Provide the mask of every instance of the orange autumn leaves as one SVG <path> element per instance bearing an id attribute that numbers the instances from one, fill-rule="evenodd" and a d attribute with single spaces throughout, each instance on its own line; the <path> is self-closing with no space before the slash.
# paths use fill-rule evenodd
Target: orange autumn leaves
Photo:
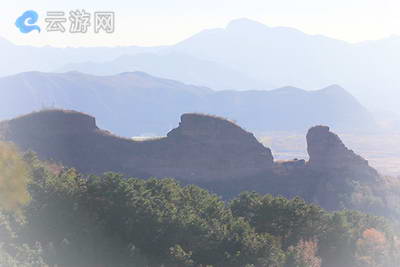
<path id="1" fill-rule="evenodd" d="M 290 256 L 293 257 L 293 262 L 295 266 L 302 267 L 320 267 L 321 265 L 321 258 L 320 258 L 316 255 L 318 251 L 318 242 L 315 240 L 300 240 L 296 246 L 294 247 L 289 247 Z"/>
<path id="2" fill-rule="evenodd" d="M 8 143 L 0 142 L 0 209 L 11 210 L 15 209 L 27 203 L 30 199 L 29 194 L 27 191 L 27 186 L 29 179 L 29 174 L 28 167 L 14 146 Z"/>
<path id="3" fill-rule="evenodd" d="M 357 242 L 357 256 L 360 266 L 365 266 L 378 267 L 389 266 L 394 263 L 389 264 L 387 261 L 390 257 L 389 257 L 393 252 L 397 255 L 399 251 L 398 245 L 394 244 L 395 246 L 391 245 L 385 234 L 373 228 L 369 228 L 364 231 L 361 238 Z"/>

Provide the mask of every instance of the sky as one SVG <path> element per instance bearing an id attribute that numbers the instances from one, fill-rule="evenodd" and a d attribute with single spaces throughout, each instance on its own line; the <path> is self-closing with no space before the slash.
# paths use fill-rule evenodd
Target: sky
<path id="1" fill-rule="evenodd" d="M 0 22 L 0 36 L 16 44 L 25 45 L 43 46 L 47 45 L 59 47 L 100 46 L 124 46 L 128 45 L 151 46 L 174 44 L 202 30 L 212 28 L 223 28 L 232 20 L 239 18 L 246 18 L 258 21 L 269 26 L 281 26 L 292 27 L 309 34 L 319 34 L 354 43 L 369 40 L 383 39 L 395 35 L 400 35 L 400 0 L 394 0 L 140 0 L 70 0 L 66 1 L 42 0 L 3 0 L 1 9 L 3 13 Z M 90 33 L 63 33 L 47 32 L 45 19 L 47 11 L 63 11 L 68 14 L 70 10 L 83 9 L 92 14 L 97 11 L 115 11 L 115 32 L 111 34 L 104 33 L 94 34 L 93 29 L 89 28 Z M 26 10 L 35 10 L 39 15 L 39 20 L 37 24 L 42 28 L 41 32 L 34 31 L 27 34 L 21 33 L 14 23 Z"/>

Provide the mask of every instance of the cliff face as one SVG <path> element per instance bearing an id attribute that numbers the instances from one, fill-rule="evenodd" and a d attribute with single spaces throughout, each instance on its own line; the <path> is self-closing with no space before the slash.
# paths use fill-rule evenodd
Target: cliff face
<path id="1" fill-rule="evenodd" d="M 172 177 L 183 177 L 190 180 L 201 178 L 203 180 L 225 179 L 235 177 L 244 177 L 257 174 L 271 168 L 273 163 L 273 158 L 270 150 L 257 141 L 253 134 L 249 133 L 230 121 L 216 117 L 198 114 L 184 114 L 178 127 L 169 132 L 166 138 L 160 140 L 160 144 L 165 148 L 161 151 L 155 148 L 154 155 L 150 161 L 146 160 L 142 163 L 147 165 L 147 169 L 151 171 L 152 175 L 165 178 L 166 174 Z"/>
<path id="2" fill-rule="evenodd" d="M 98 129 L 94 118 L 82 113 L 70 111 L 45 111 L 35 113 L 2 123 L 3 135 L 5 139 L 16 143 L 23 150 L 32 150 L 38 153 L 39 157 L 46 160 L 53 160 L 86 173 L 101 173 L 107 171 L 121 172 L 130 176 L 153 177 L 172 177 L 184 180 L 206 180 L 223 179 L 256 175 L 272 167 L 273 163 L 273 158 L 270 150 L 257 141 L 254 135 L 244 130 L 230 121 L 216 117 L 198 114 L 182 114 L 180 125 L 168 133 L 167 137 L 144 141 L 134 141 L 117 137 Z"/>
<path id="3" fill-rule="evenodd" d="M 325 126 L 315 126 L 308 131 L 306 139 L 307 139 L 307 148 L 309 156 L 309 166 L 314 169 L 324 170 L 325 169 L 340 169 L 357 166 L 368 166 L 368 161 L 367 161 L 346 147 L 338 136 L 330 131 L 329 127 Z"/>
<path id="4" fill-rule="evenodd" d="M 270 149 L 263 146 L 255 137 L 252 133 L 246 131 L 235 124 L 227 120 L 212 116 L 191 113 L 182 115 L 179 127 L 172 130 L 167 134 L 167 141 L 176 143 L 176 146 L 182 148 L 181 154 L 188 153 L 203 152 L 205 158 L 219 156 L 224 161 L 228 162 L 232 166 L 254 168 L 270 168 L 273 163 L 273 157 Z M 192 145 L 198 146 L 197 149 L 187 151 L 186 147 Z"/>
<path id="5" fill-rule="evenodd" d="M 307 147 L 309 158 L 308 167 L 312 170 L 318 172 L 323 172 L 328 174 L 337 173 L 346 173 L 355 176 L 354 180 L 363 179 L 375 179 L 378 175 L 375 169 L 369 166 L 368 161 L 361 157 L 345 146 L 339 137 L 335 133 L 331 132 L 329 127 L 325 126 L 315 126 L 309 130 L 306 137 L 307 141 Z"/>
<path id="6" fill-rule="evenodd" d="M 52 160 L 88 173 L 99 173 L 107 171 L 121 172 L 131 176 L 153 177 L 172 177 L 185 180 L 203 180 L 226 179 L 241 177 L 250 177 L 268 171 L 275 170 L 278 175 L 283 173 L 288 174 L 306 170 L 311 172 L 328 174 L 348 172 L 360 177 L 364 174 L 376 176 L 376 171 L 368 165 L 367 161 L 350 150 L 344 145 L 338 136 L 330 131 L 329 127 L 323 126 L 317 126 L 310 129 L 307 134 L 308 151 L 310 158 L 306 164 L 304 160 L 274 164 L 273 157 L 270 150 L 259 143 L 252 133 L 246 131 L 231 121 L 213 116 L 190 113 L 182 115 L 180 125 L 168 133 L 166 137 L 143 141 L 136 141 L 117 137 L 106 131 L 100 130 L 96 125 L 95 118 L 79 112 L 59 110 L 50 110 L 29 114 L 0 124 L 0 134 L 4 139 L 14 142 L 23 150 L 34 150 L 42 159 Z"/>

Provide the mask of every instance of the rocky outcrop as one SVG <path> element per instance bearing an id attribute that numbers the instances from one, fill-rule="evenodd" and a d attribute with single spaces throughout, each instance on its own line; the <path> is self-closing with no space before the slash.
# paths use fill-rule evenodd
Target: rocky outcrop
<path id="1" fill-rule="evenodd" d="M 309 161 L 308 163 L 311 168 L 320 170 L 329 169 L 344 169 L 356 166 L 363 166 L 368 167 L 368 161 L 367 161 L 347 148 L 336 134 L 330 131 L 330 128 L 326 126 L 315 126 L 310 129 L 307 134 L 307 148 L 309 156 Z"/>
<path id="2" fill-rule="evenodd" d="M 135 141 L 128 139 L 120 138 L 98 128 L 94 117 L 74 111 L 56 110 L 38 112 L 0 123 L 0 134 L 4 139 L 15 142 L 22 150 L 34 150 L 42 159 L 55 161 L 70 167 L 74 167 L 83 172 L 97 174 L 107 171 L 121 172 L 130 176 L 151 177 L 171 177 L 187 180 L 204 180 L 225 179 L 254 176 L 269 170 L 274 170 L 278 174 L 288 174 L 307 170 L 329 174 L 337 172 L 350 171 L 358 176 L 376 174 L 375 170 L 369 166 L 367 161 L 347 148 L 336 134 L 332 133 L 328 126 L 317 126 L 309 129 L 307 137 L 309 160 L 306 164 L 304 160 L 274 163 L 271 151 L 258 142 L 252 133 L 246 131 L 231 121 L 218 117 L 194 113 L 182 114 L 179 126 L 168 133 L 166 137 L 143 141 Z"/>
<path id="3" fill-rule="evenodd" d="M 257 141 L 253 134 L 249 133 L 230 121 L 217 117 L 199 114 L 182 114 L 180 125 L 168 133 L 167 137 L 143 141 L 135 141 L 114 136 L 107 132 L 98 129 L 94 118 L 85 114 L 72 111 L 53 110 L 35 113 L 2 123 L 3 135 L 6 140 L 15 142 L 23 150 L 32 150 L 38 153 L 39 157 L 45 160 L 52 160 L 70 167 L 75 167 L 81 172 L 98 174 L 108 171 L 120 172 L 129 176 L 148 177 L 171 177 L 189 181 L 223 179 L 242 177 L 259 174 L 271 168 L 273 163 L 273 158 L 270 150 Z"/>
<path id="4" fill-rule="evenodd" d="M 196 149 L 187 152 L 191 153 L 195 150 L 208 153 L 213 152 L 213 156 L 220 156 L 220 162 L 228 162 L 232 166 L 241 166 L 244 168 L 270 168 L 273 163 L 273 157 L 270 149 L 263 146 L 255 137 L 252 133 L 248 132 L 229 120 L 214 116 L 192 113 L 181 115 L 181 121 L 178 127 L 174 129 L 167 134 L 167 139 L 171 142 L 176 142 L 177 147 L 183 147 L 192 145 L 201 146 Z M 206 147 L 208 151 L 204 151 L 201 147 Z M 210 156 L 204 153 L 205 158 Z"/>
<path id="5" fill-rule="evenodd" d="M 28 115 L 19 117 L 15 119 L 8 121 L 2 123 L 5 124 L 9 124 L 12 129 L 14 133 L 31 132 L 33 133 L 38 131 L 40 127 L 42 131 L 47 131 L 52 134 L 66 133 L 77 132 L 84 132 L 92 131 L 97 129 L 96 122 L 95 118 L 91 116 L 86 114 L 73 111 L 63 110 L 46 110 L 39 112 L 35 112 Z"/>
<path id="6" fill-rule="evenodd" d="M 338 135 L 330 131 L 330 128 L 326 126 L 315 126 L 310 129 L 307 134 L 307 148 L 309 156 L 308 167 L 312 172 L 323 173 L 325 177 L 335 177 L 335 179 L 341 179 L 360 180 L 372 182 L 379 180 L 379 174 L 374 168 L 370 167 L 368 161 L 355 153 L 344 145 Z"/>
<path id="7" fill-rule="evenodd" d="M 189 113 L 181 116 L 181 121 L 178 127 L 169 132 L 166 138 L 159 141 L 165 145 L 165 150 L 155 152 L 155 155 L 159 154 L 163 155 L 164 162 L 147 161 L 148 169 L 152 169 L 152 174 L 163 178 L 167 172 L 172 177 L 184 177 L 191 180 L 200 178 L 203 179 L 225 179 L 235 177 L 245 177 L 258 174 L 264 170 L 272 168 L 273 158 L 270 150 L 257 141 L 253 134 L 244 130 L 232 122 L 218 117 L 200 114 Z"/>

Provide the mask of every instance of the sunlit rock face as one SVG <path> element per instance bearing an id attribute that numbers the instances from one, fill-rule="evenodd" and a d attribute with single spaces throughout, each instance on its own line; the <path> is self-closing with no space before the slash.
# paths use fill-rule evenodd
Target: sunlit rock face
<path id="1" fill-rule="evenodd" d="M 344 177 L 349 177 L 355 181 L 374 181 L 379 180 L 379 174 L 374 168 L 370 167 L 368 161 L 358 155 L 352 150 L 348 149 L 341 140 L 338 135 L 330 131 L 330 128 L 326 126 L 315 126 L 309 130 L 306 137 L 308 146 L 307 148 L 309 156 L 309 160 L 307 164 L 310 169 L 311 170 L 318 173 L 324 173 L 327 177 L 332 176 L 336 179 L 341 179 Z"/>
<path id="2" fill-rule="evenodd" d="M 253 134 L 246 131 L 230 121 L 217 117 L 206 115 L 190 113 L 182 115 L 180 123 L 178 127 L 169 132 L 165 140 L 169 145 L 169 155 L 164 158 L 166 162 L 173 161 L 180 166 L 176 175 L 183 176 L 178 173 L 183 172 L 189 177 L 195 177 L 199 175 L 204 179 L 221 179 L 239 177 L 244 177 L 257 174 L 264 170 L 272 168 L 273 162 L 273 157 L 270 149 L 265 147 L 255 138 Z"/>
<path id="3" fill-rule="evenodd" d="M 167 136 L 168 139 L 177 141 L 177 146 L 182 141 L 190 143 L 194 143 L 205 147 L 209 150 L 214 150 L 215 154 L 209 154 L 208 157 L 219 156 L 223 157 L 232 164 L 247 165 L 256 168 L 262 168 L 271 167 L 273 163 L 273 157 L 270 149 L 263 146 L 255 137 L 252 133 L 246 131 L 231 121 L 218 117 L 208 115 L 189 113 L 181 116 L 181 121 L 178 127 L 169 132 Z"/>

